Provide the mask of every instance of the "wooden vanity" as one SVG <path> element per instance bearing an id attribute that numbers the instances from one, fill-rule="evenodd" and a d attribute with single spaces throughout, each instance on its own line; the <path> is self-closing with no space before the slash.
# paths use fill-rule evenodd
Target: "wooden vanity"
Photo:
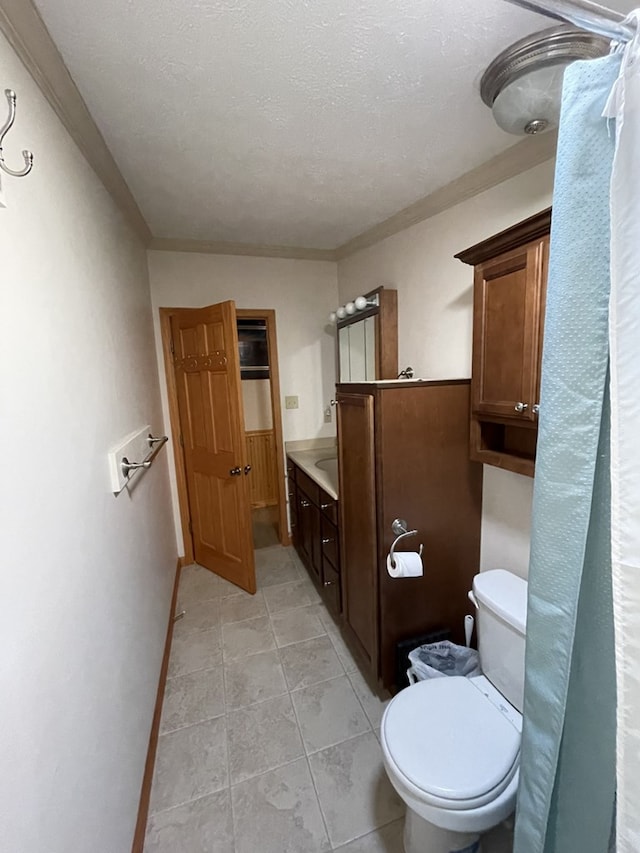
<path id="1" fill-rule="evenodd" d="M 397 644 L 401 641 L 446 628 L 455 642 L 464 643 L 463 616 L 472 611 L 466 596 L 479 565 L 482 488 L 482 467 L 469 459 L 468 435 L 470 380 L 404 381 L 337 385 L 342 603 L 344 628 L 367 662 L 370 672 L 388 689 L 394 688 Z M 395 538 L 391 522 L 402 517 L 417 534 L 403 540 L 399 550 L 416 550 L 423 544 L 423 577 L 392 579 L 387 571 L 387 555 Z"/>
<path id="2" fill-rule="evenodd" d="M 335 450 L 325 449 L 315 453 L 297 453 L 287 457 L 288 496 L 292 537 L 292 543 L 305 566 L 312 580 L 318 588 L 326 606 L 337 616 L 341 613 L 340 542 L 338 522 L 339 514 L 337 493 L 330 488 L 327 478 L 318 478 L 325 483 L 326 489 L 312 475 L 317 471 L 313 458 L 335 456 Z"/>

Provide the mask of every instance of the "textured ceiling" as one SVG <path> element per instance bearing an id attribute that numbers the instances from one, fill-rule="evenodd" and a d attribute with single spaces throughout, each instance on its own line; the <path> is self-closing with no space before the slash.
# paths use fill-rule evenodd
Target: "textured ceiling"
<path id="1" fill-rule="evenodd" d="M 513 40 L 553 22 L 495 0 L 105 0 L 35 0 L 41 14 L 89 108 L 155 236 L 327 248 L 334 248 L 519 141 L 498 129 L 478 95 L 478 78 L 490 60 Z M 616 8 L 629 9 L 635 4 L 618 0 Z"/>

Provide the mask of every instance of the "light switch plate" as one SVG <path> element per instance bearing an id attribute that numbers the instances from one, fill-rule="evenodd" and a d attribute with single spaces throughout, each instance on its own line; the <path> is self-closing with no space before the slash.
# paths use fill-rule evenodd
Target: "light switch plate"
<path id="1" fill-rule="evenodd" d="M 298 409 L 299 403 L 298 396 L 285 396 L 285 408 L 289 410 L 292 409 Z"/>

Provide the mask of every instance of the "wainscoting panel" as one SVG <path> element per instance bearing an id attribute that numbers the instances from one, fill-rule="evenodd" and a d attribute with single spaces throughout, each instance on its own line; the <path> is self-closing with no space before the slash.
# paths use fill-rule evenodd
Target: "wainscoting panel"
<path id="1" fill-rule="evenodd" d="M 277 505 L 278 501 L 278 491 L 275 435 L 273 430 L 257 430 L 245 432 L 248 461 L 252 468 L 249 478 L 251 493 L 251 508 L 256 508 Z"/>

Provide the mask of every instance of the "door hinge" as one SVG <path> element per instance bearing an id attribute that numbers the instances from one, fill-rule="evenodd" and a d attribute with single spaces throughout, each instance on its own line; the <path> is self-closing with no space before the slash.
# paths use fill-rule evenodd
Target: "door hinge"
<path id="1" fill-rule="evenodd" d="M 172 355 L 175 355 L 175 350 L 173 338 L 171 338 L 170 341 L 170 351 Z"/>
<path id="2" fill-rule="evenodd" d="M 188 525 L 189 532 L 192 536 L 193 534 L 193 528 L 191 519 L 190 518 Z"/>
<path id="3" fill-rule="evenodd" d="M 179 442 L 181 447 L 184 448 L 184 443 L 183 436 L 181 433 L 179 437 Z"/>

